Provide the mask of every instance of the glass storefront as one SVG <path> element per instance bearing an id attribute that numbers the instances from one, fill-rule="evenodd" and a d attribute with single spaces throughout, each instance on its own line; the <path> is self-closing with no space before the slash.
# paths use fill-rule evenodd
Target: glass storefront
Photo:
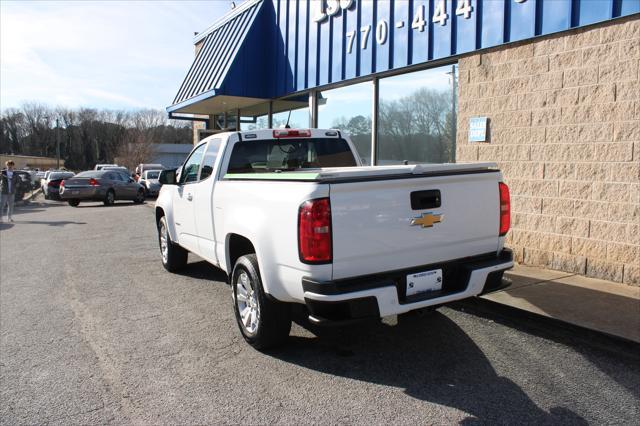
<path id="1" fill-rule="evenodd" d="M 251 107 L 242 109 L 241 114 L 242 118 L 241 123 L 241 130 L 256 130 L 268 128 L 268 124 L 269 102 L 265 102 Z"/>
<path id="2" fill-rule="evenodd" d="M 337 128 L 349 135 L 365 164 L 371 164 L 371 141 L 373 93 L 371 81 L 340 88 L 318 92 L 317 98 L 318 106 L 318 128 Z"/>
<path id="3" fill-rule="evenodd" d="M 376 165 L 455 162 L 455 149 L 457 94 L 457 65 L 448 65 L 440 67 L 378 79 L 378 129 L 375 142 L 376 150 Z M 317 128 L 336 128 L 349 135 L 364 163 L 370 165 L 372 161 L 372 117 L 374 97 L 374 82 L 368 81 L 347 86 L 317 92 Z M 284 127 L 287 122 L 291 128 L 311 128 L 309 94 L 305 93 L 291 97 L 275 100 L 271 103 L 273 128 Z M 241 110 L 242 120 L 242 130 L 254 130 L 268 128 L 269 102 Z M 227 118 L 232 126 L 235 122 L 235 117 L 230 113 Z"/>
<path id="4" fill-rule="evenodd" d="M 377 160 L 377 165 L 429 163 L 455 162 L 455 134 L 456 130 L 455 107 L 456 98 L 455 89 L 457 82 L 457 67 L 452 65 L 390 77 L 379 80 L 379 94 Z"/>

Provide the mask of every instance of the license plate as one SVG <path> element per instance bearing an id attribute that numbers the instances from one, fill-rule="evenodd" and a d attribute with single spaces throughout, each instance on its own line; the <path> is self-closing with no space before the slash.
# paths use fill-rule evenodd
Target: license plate
<path id="1" fill-rule="evenodd" d="M 75 191 L 71 191 L 71 195 L 75 195 L 79 194 L 79 191 L 77 190 L 73 190 Z"/>
<path id="2" fill-rule="evenodd" d="M 443 278 L 442 278 L 442 269 L 433 270 L 407 275 L 406 280 L 407 284 L 406 291 L 406 296 L 409 296 L 417 294 L 441 290 Z"/>

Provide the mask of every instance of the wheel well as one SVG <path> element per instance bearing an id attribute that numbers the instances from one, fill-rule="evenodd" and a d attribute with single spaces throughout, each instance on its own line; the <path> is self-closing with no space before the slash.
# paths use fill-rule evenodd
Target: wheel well
<path id="1" fill-rule="evenodd" d="M 158 225 L 161 218 L 165 215 L 163 210 L 159 207 L 158 206 L 155 210 L 156 221 L 156 225 Z"/>
<path id="2" fill-rule="evenodd" d="M 257 253 L 251 241 L 241 235 L 235 234 L 230 235 L 228 244 L 229 250 L 229 259 L 228 257 L 229 265 L 228 272 L 231 276 L 231 272 L 238 258 L 246 254 Z"/>

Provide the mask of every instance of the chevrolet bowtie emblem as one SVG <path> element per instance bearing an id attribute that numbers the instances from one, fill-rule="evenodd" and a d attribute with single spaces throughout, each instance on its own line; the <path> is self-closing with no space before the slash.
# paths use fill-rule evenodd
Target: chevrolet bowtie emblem
<path id="1" fill-rule="evenodd" d="M 432 227 L 436 223 L 440 223 L 443 219 L 443 215 L 435 215 L 430 212 L 424 213 L 420 216 L 412 219 L 410 225 L 412 226 L 419 225 L 423 228 Z"/>

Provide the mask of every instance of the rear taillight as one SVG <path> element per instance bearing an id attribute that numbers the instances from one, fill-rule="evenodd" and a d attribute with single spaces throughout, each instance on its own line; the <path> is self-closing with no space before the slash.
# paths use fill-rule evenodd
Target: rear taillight
<path id="1" fill-rule="evenodd" d="M 55 187 L 60 186 L 60 182 L 58 181 L 52 181 L 48 182 L 47 186 L 51 187 Z"/>
<path id="2" fill-rule="evenodd" d="M 273 138 L 283 138 L 304 137 L 311 137 L 311 130 L 307 129 L 303 130 L 293 129 L 278 129 L 273 131 Z"/>
<path id="3" fill-rule="evenodd" d="M 330 263 L 332 260 L 332 241 L 331 218 L 331 210 L 329 198 L 323 198 L 306 201 L 299 207 L 299 227 L 298 231 L 299 253 L 300 260 L 305 263 Z"/>
<path id="4" fill-rule="evenodd" d="M 500 182 L 499 185 L 500 211 L 500 222 L 499 235 L 503 236 L 509 231 L 510 227 L 510 197 L 509 190 L 508 186 L 504 183 Z"/>
<path id="5" fill-rule="evenodd" d="M 100 183 L 94 178 L 90 178 L 89 181 L 89 185 L 92 186 L 100 186 Z"/>
<path id="6" fill-rule="evenodd" d="M 64 181 L 63 179 L 60 183 L 60 187 L 64 187 L 65 185 Z"/>

